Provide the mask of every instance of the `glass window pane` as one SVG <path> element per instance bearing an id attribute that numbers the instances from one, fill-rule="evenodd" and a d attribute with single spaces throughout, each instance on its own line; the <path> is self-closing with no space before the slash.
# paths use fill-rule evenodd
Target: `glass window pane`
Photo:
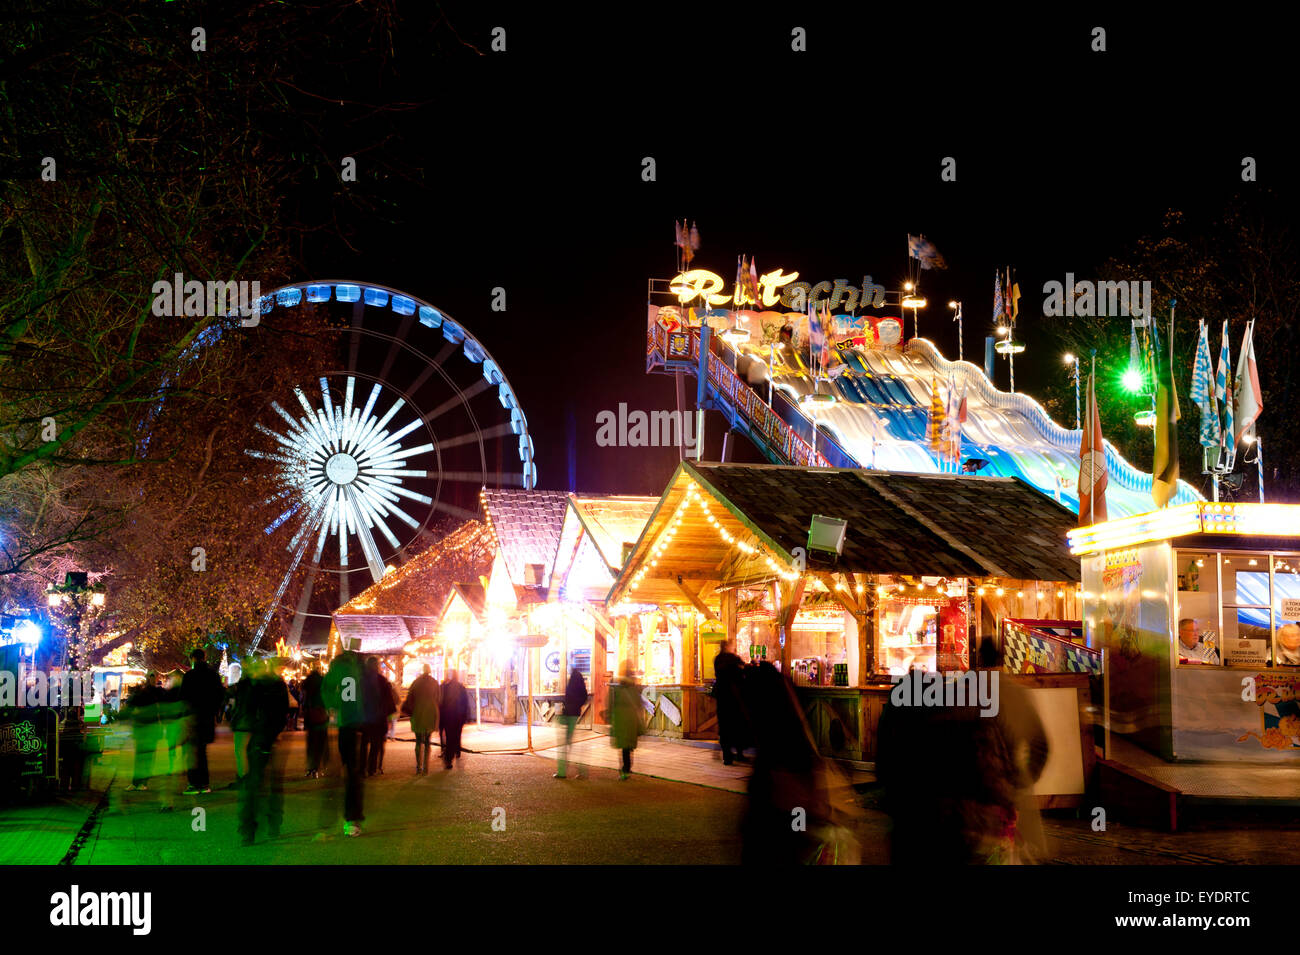
<path id="1" fill-rule="evenodd" d="M 1274 580 L 1273 607 L 1277 622 L 1277 631 L 1274 649 L 1274 661 L 1276 665 L 1291 666 L 1300 665 L 1300 555 L 1276 555 L 1273 561 Z"/>
<path id="2" fill-rule="evenodd" d="M 1178 628 L 1178 644 L 1179 662 L 1183 664 L 1200 665 L 1219 665 L 1222 660 L 1220 650 L 1221 640 L 1217 630 L 1217 610 L 1214 616 L 1189 615 L 1185 613 L 1180 618 Z"/>
<path id="3" fill-rule="evenodd" d="M 1220 644 L 1222 662 L 1227 665 L 1237 666 L 1264 667 L 1269 666 L 1271 641 L 1271 619 L 1268 609 L 1248 608 L 1231 609 L 1224 608 L 1225 632 Z"/>

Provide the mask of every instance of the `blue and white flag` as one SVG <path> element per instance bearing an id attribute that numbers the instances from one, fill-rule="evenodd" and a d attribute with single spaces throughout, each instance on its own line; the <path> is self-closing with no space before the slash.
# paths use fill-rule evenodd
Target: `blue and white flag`
<path id="1" fill-rule="evenodd" d="M 825 346 L 825 334 L 818 316 L 816 307 L 810 301 L 808 307 L 809 335 L 809 354 L 810 374 L 818 378 L 818 368 Z"/>
<path id="2" fill-rule="evenodd" d="M 1215 389 L 1212 385 L 1212 363 L 1208 340 L 1208 329 L 1204 322 L 1201 322 L 1199 340 L 1194 366 L 1190 393 L 1190 397 L 1200 410 L 1201 419 L 1199 440 L 1202 446 L 1208 449 L 1217 447 L 1221 440 L 1220 428 Z"/>
<path id="3" fill-rule="evenodd" d="M 919 261 L 922 270 L 937 269 L 946 269 L 946 262 L 935 246 L 922 236 L 908 235 L 909 256 Z"/>
<path id="4" fill-rule="evenodd" d="M 1226 319 L 1223 324 L 1223 330 L 1216 379 L 1216 400 L 1223 403 L 1221 438 L 1218 465 L 1218 471 L 1226 473 L 1231 471 L 1235 462 L 1235 443 L 1233 409 L 1234 402 L 1231 377 L 1231 364 L 1228 334 L 1228 323 Z"/>

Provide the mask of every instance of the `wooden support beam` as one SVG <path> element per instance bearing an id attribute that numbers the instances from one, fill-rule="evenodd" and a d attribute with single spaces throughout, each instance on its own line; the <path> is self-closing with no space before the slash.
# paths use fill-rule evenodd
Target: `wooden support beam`
<path id="1" fill-rule="evenodd" d="M 792 649 L 792 625 L 802 601 L 807 581 L 807 576 L 802 576 L 793 584 L 783 582 L 778 585 L 782 603 L 777 612 L 780 626 L 780 632 L 784 637 L 784 644 L 781 648 L 781 673 L 788 675 L 791 669 Z"/>
<path id="2" fill-rule="evenodd" d="M 609 619 L 604 610 L 593 603 L 588 603 L 588 610 L 593 620 L 597 625 L 597 630 L 603 630 L 608 638 L 612 636 L 616 642 L 619 635 L 616 625 Z M 608 641 L 606 641 L 606 648 L 608 648 Z"/>
<path id="3" fill-rule="evenodd" d="M 851 585 L 838 585 L 830 572 L 818 572 L 817 577 L 826 585 L 832 596 L 842 607 L 851 614 L 858 614 L 863 612 L 862 605 L 851 592 L 847 594 L 838 587 Z"/>
<path id="4" fill-rule="evenodd" d="M 698 590 L 692 591 L 688 585 L 682 582 L 678 582 L 677 586 L 688 599 L 691 603 L 706 619 L 717 622 L 721 622 L 718 617 L 703 601 L 700 597 Z"/>

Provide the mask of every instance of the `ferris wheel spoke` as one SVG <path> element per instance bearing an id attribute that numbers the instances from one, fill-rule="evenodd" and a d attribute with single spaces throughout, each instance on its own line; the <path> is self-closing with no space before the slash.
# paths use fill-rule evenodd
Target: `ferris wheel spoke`
<path id="1" fill-rule="evenodd" d="M 489 481 L 494 482 L 492 486 L 508 485 L 517 486 L 523 486 L 524 480 L 522 473 L 518 472 L 503 473 L 490 479 L 481 472 L 443 472 L 439 475 L 443 481 L 468 484 L 480 487 Z"/>
<path id="2" fill-rule="evenodd" d="M 380 379 L 387 380 L 394 361 L 399 352 L 400 344 L 407 339 L 415 317 L 413 313 L 403 317 L 395 337 L 390 346 L 378 376 Z"/>
<path id="3" fill-rule="evenodd" d="M 493 386 L 486 378 L 480 378 L 475 383 L 433 409 L 426 416 L 424 420 L 428 423 L 455 407 L 465 404 L 474 397 Z"/>
<path id="4" fill-rule="evenodd" d="M 356 371 L 357 360 L 361 336 L 362 324 L 365 308 L 364 299 L 358 299 L 353 306 L 352 315 L 352 328 L 347 369 L 350 373 Z"/>
<path id="5" fill-rule="evenodd" d="M 434 503 L 433 510 L 450 514 L 468 520 L 481 520 L 482 516 L 480 513 L 471 511 L 448 502 L 439 501 Z"/>
<path id="6" fill-rule="evenodd" d="M 384 575 L 384 565 L 377 545 L 364 518 L 360 511 L 356 492 L 350 488 L 346 491 L 351 512 L 351 517 L 355 519 L 355 530 L 360 541 L 364 556 L 369 566 L 373 578 L 377 583 Z"/>
<path id="7" fill-rule="evenodd" d="M 513 433 L 510 423 L 506 423 L 483 430 L 464 434 L 440 441 L 440 445 L 444 449 L 475 442 L 480 440 L 504 436 Z"/>
<path id="8" fill-rule="evenodd" d="M 294 647 L 298 646 L 301 641 L 302 632 L 314 586 L 316 576 L 319 571 L 319 562 L 313 561 L 308 568 L 301 594 L 298 601 L 290 631 L 288 645 Z"/>

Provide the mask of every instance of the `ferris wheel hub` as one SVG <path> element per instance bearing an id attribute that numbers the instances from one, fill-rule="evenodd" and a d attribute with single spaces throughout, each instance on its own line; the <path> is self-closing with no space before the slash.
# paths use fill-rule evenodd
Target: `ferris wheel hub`
<path id="1" fill-rule="evenodd" d="M 335 454 L 328 459 L 325 465 L 325 476 L 336 485 L 347 485 L 352 483 L 359 474 L 359 466 L 356 460 L 351 454 L 341 452 Z"/>

